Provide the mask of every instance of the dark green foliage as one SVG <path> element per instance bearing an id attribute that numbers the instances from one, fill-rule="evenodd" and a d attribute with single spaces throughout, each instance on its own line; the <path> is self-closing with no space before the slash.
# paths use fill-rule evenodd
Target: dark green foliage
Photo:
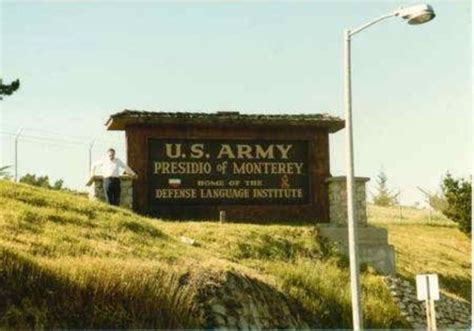
<path id="1" fill-rule="evenodd" d="M 37 176 L 34 174 L 29 174 L 29 173 L 20 178 L 20 182 L 34 186 L 56 190 L 60 190 L 63 189 L 63 185 L 64 181 L 60 179 L 51 184 L 50 184 L 48 176 Z"/>
<path id="2" fill-rule="evenodd" d="M 6 95 L 10 95 L 14 92 L 19 89 L 20 85 L 20 81 L 18 79 L 9 84 L 3 84 L 1 78 L 0 80 L 0 100 L 2 100 L 2 96 Z"/>
<path id="3" fill-rule="evenodd" d="M 460 230 L 467 234 L 471 234 L 471 226 L 472 216 L 471 212 L 472 200 L 471 194 L 472 190 L 471 185 L 471 178 L 467 179 L 461 178 L 455 179 L 448 173 L 443 180 L 442 189 L 448 205 L 446 209 L 443 212 L 447 217 L 459 224 Z"/>
<path id="4" fill-rule="evenodd" d="M 377 183 L 376 194 L 373 195 L 373 203 L 378 206 L 382 206 L 384 207 L 391 206 L 396 204 L 399 193 L 394 193 L 387 187 L 387 183 L 388 179 L 386 175 L 382 170 L 377 177 Z"/>
<path id="5" fill-rule="evenodd" d="M 442 194 L 437 193 L 433 193 L 430 197 L 430 205 L 433 209 L 437 211 L 442 212 L 448 207 L 448 204 L 445 198 Z"/>
<path id="6" fill-rule="evenodd" d="M 61 190 L 63 187 L 64 181 L 61 179 L 55 181 L 51 188 L 55 190 Z"/>

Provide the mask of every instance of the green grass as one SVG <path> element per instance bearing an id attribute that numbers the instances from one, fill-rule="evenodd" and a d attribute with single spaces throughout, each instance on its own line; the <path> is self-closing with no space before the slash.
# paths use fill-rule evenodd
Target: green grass
<path id="1" fill-rule="evenodd" d="M 416 274 L 425 273 L 437 273 L 440 278 L 440 287 L 445 294 L 471 301 L 471 240 L 457 228 L 457 224 L 449 220 L 440 213 L 433 213 L 430 220 L 428 211 L 405 207 L 401 210 L 404 218 L 399 219 L 399 209 L 395 207 L 391 208 L 383 208 L 369 205 L 369 223 L 386 228 L 389 235 L 389 242 L 395 246 L 397 270 L 401 276 L 413 282 Z"/>
<path id="2" fill-rule="evenodd" d="M 209 273 L 233 271 L 258 279 L 298 301 L 305 310 L 305 317 L 316 328 L 347 328 L 351 326 L 347 261 L 336 254 L 331 245 L 319 237 L 315 227 L 308 225 L 292 225 L 222 224 L 214 222 L 172 222 L 141 217 L 129 211 L 95 202 L 68 193 L 52 191 L 0 181 L 0 298 L 0 328 L 157 328 L 198 327 L 203 325 L 193 300 L 197 287 Z M 362 276 L 365 325 L 372 328 L 407 327 L 396 305 L 392 302 L 382 277 L 368 270 Z M 390 217 L 380 216 L 384 226 L 389 228 L 391 240 L 401 240 L 396 225 L 391 224 Z M 414 261 L 400 260 L 402 275 L 410 277 L 409 272 L 414 272 Z M 197 240 L 194 246 L 180 243 L 181 235 Z M 458 231 L 453 225 L 428 228 L 440 231 Z M 421 229 L 428 227 L 421 223 L 417 223 Z"/>

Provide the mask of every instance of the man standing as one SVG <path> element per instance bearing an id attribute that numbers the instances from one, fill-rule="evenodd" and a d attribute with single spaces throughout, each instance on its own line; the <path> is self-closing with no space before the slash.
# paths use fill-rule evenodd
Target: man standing
<path id="1" fill-rule="evenodd" d="M 103 177 L 103 187 L 105 196 L 107 203 L 117 206 L 120 204 L 121 187 L 120 186 L 120 170 L 123 169 L 128 173 L 136 177 L 136 173 L 127 165 L 122 161 L 115 157 L 115 150 L 111 148 L 107 150 L 107 156 L 100 160 L 94 163 L 91 170 L 91 176 L 94 176 L 97 167 L 101 167 L 101 174 Z"/>

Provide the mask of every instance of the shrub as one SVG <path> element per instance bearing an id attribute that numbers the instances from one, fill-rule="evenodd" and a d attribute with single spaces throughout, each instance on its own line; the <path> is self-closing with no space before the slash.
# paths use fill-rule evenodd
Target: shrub
<path id="1" fill-rule="evenodd" d="M 20 178 L 20 182 L 34 186 L 35 186 L 56 190 L 61 190 L 63 187 L 64 180 L 60 179 L 51 184 L 50 183 L 49 178 L 46 174 L 46 176 L 37 176 L 34 174 L 27 173 L 29 174 L 27 174 Z"/>
<path id="2" fill-rule="evenodd" d="M 442 186 L 443 192 L 448 204 L 447 208 L 443 212 L 446 216 L 459 224 L 459 229 L 467 234 L 471 234 L 471 224 L 472 218 L 471 209 L 472 203 L 471 190 L 471 179 L 465 179 L 463 178 L 455 179 L 449 173 L 444 177 Z"/>

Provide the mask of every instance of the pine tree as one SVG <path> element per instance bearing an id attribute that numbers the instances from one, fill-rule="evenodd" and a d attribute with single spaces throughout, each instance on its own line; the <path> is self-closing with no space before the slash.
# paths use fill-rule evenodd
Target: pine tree
<path id="1" fill-rule="evenodd" d="M 385 173 L 381 170 L 377 176 L 377 183 L 376 194 L 373 195 L 373 203 L 378 206 L 391 206 L 396 204 L 398 199 L 399 193 L 392 192 L 387 186 L 388 179 Z"/>
<path id="2" fill-rule="evenodd" d="M 0 78 L 0 100 L 2 100 L 2 97 L 5 95 L 10 95 L 14 92 L 19 89 L 20 85 L 20 81 L 18 79 L 14 81 L 9 84 L 3 84 L 2 80 Z"/>
<path id="3" fill-rule="evenodd" d="M 459 224 L 459 229 L 469 235 L 470 235 L 472 230 L 472 178 L 453 178 L 449 173 L 444 177 L 442 187 L 444 196 L 448 204 L 447 208 L 443 212 L 446 216 Z"/>

